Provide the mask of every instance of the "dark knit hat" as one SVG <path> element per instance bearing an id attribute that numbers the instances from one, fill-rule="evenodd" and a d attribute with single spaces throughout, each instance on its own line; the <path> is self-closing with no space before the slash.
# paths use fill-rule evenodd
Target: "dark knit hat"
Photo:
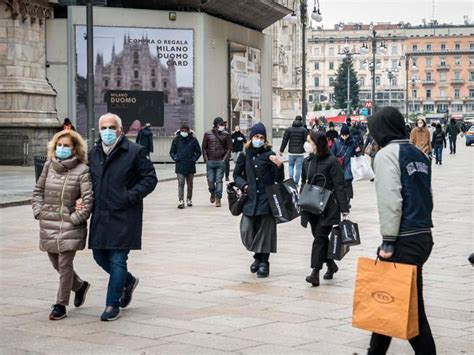
<path id="1" fill-rule="evenodd" d="M 297 115 L 295 118 L 295 120 L 299 121 L 303 121 L 303 119 L 301 115 Z"/>
<path id="2" fill-rule="evenodd" d="M 349 135 L 350 133 L 349 127 L 345 124 L 343 125 L 342 125 L 340 133 L 342 135 Z"/>
<path id="3" fill-rule="evenodd" d="M 329 127 L 335 127 L 334 122 L 330 121 L 332 122 L 329 122 Z"/>
<path id="4" fill-rule="evenodd" d="M 190 129 L 190 128 L 187 122 L 183 122 L 181 125 L 180 130 L 185 130 L 189 131 Z"/>
<path id="5" fill-rule="evenodd" d="M 223 125 L 224 123 L 224 122 L 223 118 L 219 117 L 216 117 L 213 122 L 213 126 L 216 127 L 220 125 Z"/>
<path id="6" fill-rule="evenodd" d="M 254 125 L 251 129 L 250 134 L 250 138 L 251 138 L 256 135 L 259 134 L 263 135 L 266 139 L 267 135 L 266 129 L 263 123 L 259 122 L 258 123 Z"/>

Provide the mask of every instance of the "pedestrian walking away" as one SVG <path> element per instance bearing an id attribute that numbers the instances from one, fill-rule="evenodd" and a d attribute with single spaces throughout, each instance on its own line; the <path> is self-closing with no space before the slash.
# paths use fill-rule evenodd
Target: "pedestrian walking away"
<path id="1" fill-rule="evenodd" d="M 434 149 L 434 153 L 436 161 L 436 164 L 442 165 L 442 159 L 443 147 L 446 148 L 447 142 L 446 144 L 446 139 L 445 134 L 442 129 L 441 124 L 438 123 L 436 126 L 436 130 L 433 132 L 432 141 L 432 145 Z"/>
<path id="2" fill-rule="evenodd" d="M 224 120 L 220 117 L 216 117 L 213 122 L 213 128 L 209 131 L 205 132 L 202 144 L 202 152 L 205 163 L 206 161 L 207 175 L 207 179 L 210 196 L 210 202 L 217 207 L 221 207 L 221 203 L 223 188 L 223 183 L 222 181 L 225 173 L 226 163 L 230 156 L 232 149 L 231 135 L 227 132 L 225 130 Z"/>
<path id="3" fill-rule="evenodd" d="M 419 117 L 416 122 L 416 126 L 411 130 L 410 137 L 410 142 L 416 146 L 420 149 L 427 155 L 431 158 L 432 152 L 431 138 L 430 133 L 427 127 L 425 120 Z"/>
<path id="4" fill-rule="evenodd" d="M 296 184 L 299 184 L 301 172 L 301 168 L 304 157 L 304 145 L 308 131 L 303 125 L 303 118 L 298 115 L 295 119 L 291 127 L 286 130 L 283 137 L 280 149 L 280 156 L 282 156 L 288 144 L 288 150 L 289 172 L 290 178 L 293 178 Z"/>
<path id="5" fill-rule="evenodd" d="M 235 129 L 231 136 L 232 142 L 232 156 L 234 163 L 234 165 L 237 164 L 237 159 L 239 155 L 243 150 L 244 146 L 247 141 L 244 134 L 240 131 L 240 127 L 235 125 Z"/>
<path id="6" fill-rule="evenodd" d="M 329 124 L 329 129 L 326 133 L 326 134 L 328 141 L 328 145 L 329 149 L 331 149 L 334 143 L 339 137 L 339 135 L 335 128 L 335 126 L 333 122 L 331 121 Z"/>
<path id="7" fill-rule="evenodd" d="M 458 127 L 454 118 L 452 118 L 449 123 L 446 127 L 446 133 L 448 137 L 449 141 L 450 154 L 456 154 L 456 146 L 457 136 L 460 132 L 459 128 Z"/>
<path id="8" fill-rule="evenodd" d="M 247 193 L 248 197 L 243 209 L 243 213 L 240 224 L 241 241 L 247 249 L 254 253 L 254 260 L 250 267 L 250 271 L 260 277 L 268 277 L 270 270 L 269 258 L 271 253 L 277 253 L 277 229 L 276 222 L 271 210 L 266 192 L 266 187 L 284 179 L 283 163 L 273 152 L 267 138 L 266 128 L 262 123 L 258 123 L 251 128 L 250 140 L 245 146 L 245 153 L 240 154 L 233 175 L 235 183 L 241 190 Z"/>
<path id="9" fill-rule="evenodd" d="M 90 284 L 80 278 L 74 270 L 73 263 L 76 252 L 85 248 L 87 232 L 87 221 L 90 215 L 94 201 L 91 181 L 87 164 L 87 144 L 78 133 L 72 130 L 64 130 L 55 134 L 48 146 L 48 159 L 38 180 L 33 193 L 32 206 L 35 219 L 39 220 L 40 228 L 40 250 L 47 252 L 54 269 L 59 273 L 59 287 L 56 301 L 49 316 L 49 320 L 58 320 L 66 317 L 66 308 L 69 304 L 71 290 L 75 292 L 74 306 L 79 307 L 84 303 Z M 75 209 L 77 199 L 81 201 L 83 207 L 79 210 Z"/>
<path id="10" fill-rule="evenodd" d="M 101 316 L 101 321 L 109 321 L 116 320 L 120 314 L 120 308 L 125 308 L 130 304 L 134 290 L 140 280 L 128 271 L 127 262 L 130 251 L 141 249 L 141 245 L 143 218 L 143 199 L 155 189 L 157 182 L 156 173 L 144 147 L 140 145 L 129 141 L 123 133 L 122 121 L 118 115 L 107 113 L 99 118 L 100 138 L 94 148 L 89 153 L 90 172 L 95 196 L 95 201 L 90 226 L 89 247 L 93 252 L 93 256 L 98 265 L 109 275 L 105 309 Z"/>
<path id="11" fill-rule="evenodd" d="M 198 141 L 194 136 L 194 132 L 192 131 L 187 123 L 183 123 L 172 143 L 169 154 L 175 163 L 175 171 L 177 175 L 178 185 L 178 199 L 179 201 L 178 208 L 181 209 L 185 208 L 184 195 L 184 189 L 186 183 L 187 189 L 186 203 L 188 207 L 192 207 L 193 183 L 194 175 L 196 172 L 196 163 L 201 155 L 201 149 Z"/>
<path id="12" fill-rule="evenodd" d="M 150 157 L 150 152 L 151 154 L 154 150 L 153 138 L 153 134 L 151 130 L 151 125 L 150 123 L 146 123 L 144 128 L 141 129 L 138 134 L 136 138 L 136 142 L 144 147 L 148 157 Z"/>
<path id="13" fill-rule="evenodd" d="M 231 150 L 231 153 L 225 161 L 225 181 L 229 181 L 230 173 L 230 160 L 232 152 Z M 228 126 L 228 122 L 226 121 L 224 121 L 225 132 L 230 134 L 229 131 Z M 231 144 L 232 146 L 232 141 Z"/>
<path id="14" fill-rule="evenodd" d="M 413 145 L 406 138 L 403 115 L 396 109 L 392 107 L 384 107 L 375 113 L 373 117 L 369 119 L 369 129 L 374 139 L 381 148 L 375 159 L 375 169 L 376 179 L 375 183 L 382 243 L 377 251 L 378 256 L 383 260 L 392 262 L 416 265 L 417 271 L 418 319 L 419 334 L 408 340 L 416 354 L 436 354 L 436 347 L 425 311 L 423 296 L 423 284 L 422 269 L 424 264 L 428 259 L 433 247 L 433 240 L 431 231 L 433 203 L 431 184 L 431 165 L 428 157 Z M 386 354 L 390 345 L 391 337 L 379 334 L 372 333 L 368 355 Z"/>
<path id="15" fill-rule="evenodd" d="M 327 258 L 329 242 L 329 235 L 333 225 L 337 225 L 341 220 L 341 212 L 344 218 L 347 218 L 349 214 L 349 206 L 347 197 L 346 197 L 344 176 L 340 165 L 333 153 L 329 150 L 327 137 L 324 133 L 312 131 L 308 136 L 305 147 L 309 155 L 303 162 L 302 177 L 302 191 L 306 183 L 322 186 L 326 189 L 333 191 L 325 209 L 322 214 L 315 214 L 304 211 L 301 212 L 301 225 L 306 228 L 309 221 L 313 238 L 311 257 L 311 263 L 312 273 L 306 277 L 306 281 L 314 286 L 319 286 L 320 282 L 319 274 L 325 262 L 327 265 L 327 271 L 323 277 L 326 280 L 332 279 L 334 274 L 338 271 L 338 267 L 334 261 Z"/>
<path id="16" fill-rule="evenodd" d="M 350 134 L 349 126 L 343 125 L 340 132 L 340 138 L 336 140 L 332 148 L 333 153 L 339 162 L 342 168 L 344 176 L 345 183 L 346 197 L 349 202 L 350 207 L 350 200 L 354 197 L 352 183 L 353 179 L 351 167 L 351 157 L 356 156 L 361 152 L 361 148 L 357 144 Z"/>

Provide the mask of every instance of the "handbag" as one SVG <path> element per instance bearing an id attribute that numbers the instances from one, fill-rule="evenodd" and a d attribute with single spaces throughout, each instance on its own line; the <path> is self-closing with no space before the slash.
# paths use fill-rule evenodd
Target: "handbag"
<path id="1" fill-rule="evenodd" d="M 327 254 L 327 258 L 331 260 L 342 260 L 344 256 L 348 253 L 350 249 L 349 245 L 343 244 L 342 239 L 341 231 L 339 226 L 333 226 L 330 236 L 329 241 Z"/>
<path id="2" fill-rule="evenodd" d="M 300 208 L 298 204 L 298 192 L 297 187 L 293 179 L 291 178 L 281 182 L 279 182 L 266 187 L 266 194 L 274 217 L 277 224 L 288 222 L 300 216 Z"/>
<path id="3" fill-rule="evenodd" d="M 351 170 L 354 181 L 364 181 L 374 179 L 375 175 L 366 156 L 359 156 L 355 157 L 351 157 Z"/>
<path id="4" fill-rule="evenodd" d="M 331 197 L 332 191 L 325 188 L 327 179 L 326 180 L 326 176 L 320 173 L 317 173 L 312 177 L 311 182 L 307 181 L 303 188 L 298 201 L 298 204 L 301 210 L 314 214 L 322 214 L 327 206 L 329 198 Z M 314 179 L 318 176 L 322 176 L 324 179 L 324 183 L 322 187 L 317 185 L 313 185 Z M 308 174 L 310 171 L 311 162 L 308 170 Z"/>
<path id="5" fill-rule="evenodd" d="M 235 184 L 234 182 L 227 184 L 227 193 L 229 209 L 233 216 L 239 216 L 242 212 L 244 206 L 248 199 L 248 195 L 240 190 Z"/>
<path id="6" fill-rule="evenodd" d="M 367 258 L 359 258 L 358 261 L 353 303 L 352 326 L 380 334 L 407 340 L 419 335 L 417 284 L 417 270 L 415 265 L 378 261 Z"/>
<path id="7" fill-rule="evenodd" d="M 347 219 L 345 219 L 339 223 L 339 228 L 341 232 L 342 243 L 346 245 L 352 246 L 361 244 L 359 231 L 358 224 L 351 221 Z"/>

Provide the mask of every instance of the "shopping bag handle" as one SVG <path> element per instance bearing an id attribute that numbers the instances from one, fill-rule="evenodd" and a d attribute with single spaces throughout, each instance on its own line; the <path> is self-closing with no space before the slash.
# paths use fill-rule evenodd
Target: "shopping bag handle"
<path id="1" fill-rule="evenodd" d="M 378 248 L 377 253 L 376 260 L 375 258 L 374 265 L 377 265 L 377 263 L 380 259 L 378 253 L 378 252 L 380 248 Z M 397 268 L 396 263 L 394 262 L 391 263 L 393 264 L 395 269 Z"/>

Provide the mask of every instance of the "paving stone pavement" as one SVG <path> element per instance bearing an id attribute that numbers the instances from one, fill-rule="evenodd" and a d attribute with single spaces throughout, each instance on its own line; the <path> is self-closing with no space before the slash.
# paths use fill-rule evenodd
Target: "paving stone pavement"
<path id="1" fill-rule="evenodd" d="M 47 320 L 50 307 L 55 300 L 58 278 L 46 255 L 38 250 L 38 223 L 33 219 L 30 205 L 0 209 L 0 354 L 221 354 L 225 353 L 252 354 L 365 354 L 369 340 L 368 332 L 351 328 L 352 301 L 356 261 L 359 256 L 373 256 L 380 241 L 373 183 L 367 182 L 356 183 L 351 219 L 359 223 L 363 244 L 353 248 L 340 264 L 340 270 L 332 281 L 323 281 L 320 287 L 312 288 L 303 280 L 309 272 L 309 260 L 312 238 L 309 230 L 301 228 L 298 220 L 279 226 L 278 253 L 271 256 L 271 276 L 267 279 L 258 279 L 248 271 L 252 255 L 243 248 L 239 236 L 239 219 L 230 215 L 226 203 L 219 210 L 209 204 L 205 178 L 196 178 L 194 207 L 177 211 L 177 187 L 174 181 L 160 183 L 154 193 L 145 200 L 143 250 L 130 252 L 129 269 L 141 279 L 130 307 L 122 311 L 122 316 L 118 321 L 109 323 L 100 322 L 99 316 L 104 307 L 107 277 L 95 263 L 89 250 L 78 252 L 75 263 L 77 273 L 92 284 L 86 303 L 80 308 L 68 307 L 68 318 L 54 322 Z M 474 147 L 464 147 L 459 141 L 459 152 L 455 157 L 445 153 L 443 166 L 433 165 L 434 219 L 435 248 L 424 269 L 426 306 L 439 354 L 473 354 L 474 344 L 474 273 L 466 258 L 473 250 L 473 165 Z M 407 341 L 393 340 L 390 354 L 413 354 Z"/>

